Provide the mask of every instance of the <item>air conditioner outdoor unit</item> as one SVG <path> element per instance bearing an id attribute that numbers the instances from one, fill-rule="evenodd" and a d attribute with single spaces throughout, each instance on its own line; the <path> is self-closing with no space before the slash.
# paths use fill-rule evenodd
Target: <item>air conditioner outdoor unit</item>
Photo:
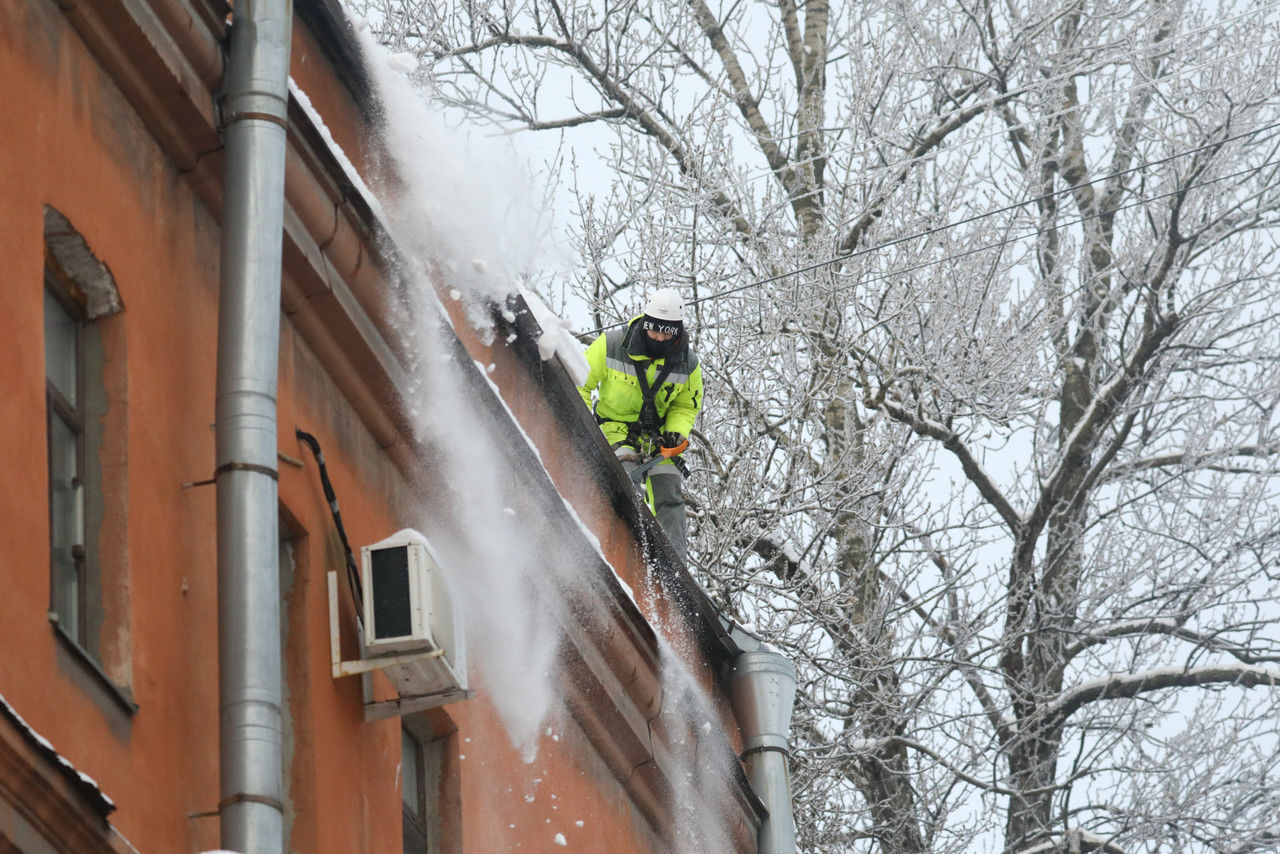
<path id="1" fill-rule="evenodd" d="M 467 694 L 464 631 L 446 580 L 427 539 L 415 530 L 405 529 L 378 543 L 361 548 L 364 619 L 363 659 L 372 664 L 383 658 L 388 662 L 381 668 L 392 680 L 402 699 L 438 695 Z"/>

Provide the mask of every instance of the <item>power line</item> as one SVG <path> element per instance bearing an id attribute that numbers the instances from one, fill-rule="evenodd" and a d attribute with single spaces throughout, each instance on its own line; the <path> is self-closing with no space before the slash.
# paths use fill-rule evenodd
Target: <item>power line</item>
<path id="1" fill-rule="evenodd" d="M 987 107 L 1061 82 L 1074 76 L 1089 74 L 1121 61 L 1138 59 L 1145 51 L 1168 47 L 1172 41 L 1220 27 L 1247 17 L 1269 11 L 1280 4 L 1275 1 L 1265 7 L 1158 42 L 1099 62 L 1088 68 L 1070 70 L 1054 77 L 931 117 L 940 122 L 971 109 Z M 1055 111 L 966 141 L 959 147 L 949 150 L 954 151 L 1069 113 L 1075 112 L 1142 89 L 1156 86 L 1165 81 L 1226 63 L 1245 55 L 1276 46 L 1280 39 L 1244 48 L 1226 56 L 1183 67 L 1167 75 L 1142 82 L 1062 110 Z M 772 169 L 765 168 L 752 175 L 722 183 L 700 192 L 703 196 L 745 187 L 749 184 L 776 175 Z M 852 143 L 847 149 L 848 156 L 853 156 L 870 153 L 876 143 L 898 136 L 920 132 L 915 128 L 898 128 L 877 135 L 861 142 L 861 149 L 854 149 Z M 936 155 L 932 152 L 926 155 L 868 170 L 860 174 L 859 180 L 847 186 L 856 187 L 867 183 L 875 176 Z M 788 169 L 799 169 L 818 160 L 844 154 L 846 149 L 836 148 L 788 164 Z M 676 209 L 683 205 L 672 203 L 656 207 L 656 211 Z M 620 253 L 614 253 L 605 259 L 619 257 Z M 783 204 L 796 200 L 788 197 Z M 803 198 L 811 193 L 796 197 Z"/>
<path id="2" fill-rule="evenodd" d="M 1092 184 L 1118 177 L 1265 132 L 1280 127 L 1280 121 L 1256 129 L 1175 153 L 1157 160 L 1145 162 L 1126 169 L 969 217 L 932 228 L 907 234 L 870 246 L 690 300 L 685 305 L 695 305 L 852 259 L 910 241 L 946 231 L 1062 195 Z M 965 257 L 987 249 L 998 248 L 1047 233 L 1044 228 L 1029 233 L 922 263 L 911 267 L 875 276 L 865 281 L 877 281 L 892 275 L 900 275 L 936 264 Z M 1244 175 L 1259 172 L 1279 161 L 1267 161 L 1261 165 L 1184 187 L 1179 190 L 1156 195 L 1110 209 L 1117 212 L 1176 194 Z M 1103 214 L 1088 214 L 1056 226 L 1069 227 L 1095 218 Z M 625 325 L 626 320 L 596 328 L 588 333 L 592 335 Z M 826 296 L 852 288 L 855 284 L 824 291 L 814 296 Z"/>
<path id="3" fill-rule="evenodd" d="M 855 283 L 825 290 L 805 297 L 805 301 L 828 296 L 848 290 L 860 284 L 885 280 L 892 277 L 911 273 L 924 268 L 967 257 L 987 250 L 1000 248 L 1047 233 L 1047 229 L 1038 229 L 1031 232 L 947 255 L 943 257 L 922 262 L 899 269 L 873 275 Z M 1099 213 L 1083 215 L 1073 220 L 1058 224 L 1058 228 L 1070 227 L 1112 213 L 1130 209 L 1196 189 L 1262 171 L 1270 166 L 1280 166 L 1280 160 L 1270 160 L 1262 164 L 1235 172 L 1136 200 Z"/>
<path id="4" fill-rule="evenodd" d="M 1141 83 L 1080 104 L 1074 107 L 1043 115 L 1023 123 L 1005 127 L 987 134 L 967 140 L 960 145 L 949 149 L 950 152 L 962 151 L 966 147 L 1031 126 L 1039 122 L 1072 112 L 1076 112 L 1128 93 L 1153 86 L 1174 76 L 1170 75 Z M 855 187 L 869 182 L 870 178 L 884 172 L 901 169 L 914 163 L 938 156 L 937 151 L 863 172 L 857 181 L 846 186 Z M 1177 75 L 1223 64 L 1240 56 L 1280 44 L 1280 38 L 1272 41 L 1250 47 L 1225 57 L 1181 69 Z M 591 259 L 596 264 L 620 257 L 623 253 L 618 252 L 603 256 L 598 256 Z M 677 208 L 677 203 L 659 205 L 651 211 L 661 212 Z M 833 230 L 839 230 L 849 225 L 853 220 L 848 220 L 833 226 Z M 750 179 L 739 182 L 733 182 L 724 186 L 740 186 Z M 788 198 L 782 204 L 790 203 L 792 199 Z M 768 177 L 771 173 L 764 173 L 761 177 Z M 997 99 L 991 99 L 987 104 L 994 103 Z"/>
<path id="5" fill-rule="evenodd" d="M 1192 148 L 1176 152 L 1163 158 L 1144 162 L 1125 169 L 1033 197 L 959 220 L 892 239 L 877 245 L 858 250 L 751 283 L 704 296 L 690 301 L 691 305 L 783 278 L 838 263 L 912 240 L 949 230 L 1070 193 L 1087 186 L 1167 163 L 1179 158 L 1224 145 L 1230 142 L 1260 134 L 1280 127 L 1280 121 L 1256 129 Z M 1036 231 L 1035 236 L 1045 232 Z"/>
<path id="6" fill-rule="evenodd" d="M 1136 59 L 1143 53 L 1154 48 L 1166 48 L 1180 40 L 1226 26 L 1252 16 L 1263 14 L 1280 6 L 1280 2 L 1273 2 L 1259 8 L 1188 31 L 1172 35 L 1163 41 L 1149 43 L 1142 47 L 1130 49 L 1127 53 L 1118 54 L 1089 68 L 1071 70 L 1013 90 L 989 101 L 989 103 L 1046 88 L 1074 76 L 1092 73 L 1124 59 Z M 1089 51 L 1096 52 L 1120 46 L 1126 43 L 1121 39 L 1115 39 L 1107 43 L 1087 46 Z M 1080 48 L 1070 48 L 1052 52 L 1042 57 L 1042 63 L 1062 56 L 1080 52 Z M 880 141 L 898 133 L 910 132 L 905 129 L 898 129 L 870 138 L 868 142 Z M 800 137 L 800 132 L 773 137 L 774 141 L 790 140 Z M 831 126 L 819 129 L 824 133 L 846 130 L 847 126 Z M 903 104 L 912 104 L 930 96 L 927 92 L 907 100 Z M 750 177 L 738 182 L 726 184 L 721 187 L 732 187 L 756 178 Z M 758 177 L 768 177 L 773 172 L 766 167 Z M 956 110 L 942 116 L 952 115 L 960 110 Z M 809 161 L 796 161 L 801 164 Z"/>

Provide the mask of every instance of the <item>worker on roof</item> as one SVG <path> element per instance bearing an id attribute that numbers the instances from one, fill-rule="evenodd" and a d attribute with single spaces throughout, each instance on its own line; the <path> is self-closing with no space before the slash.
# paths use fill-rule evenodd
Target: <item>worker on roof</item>
<path id="1" fill-rule="evenodd" d="M 698 357 L 688 343 L 682 300 L 673 288 L 660 288 L 651 295 L 643 314 L 632 319 L 624 329 L 613 330 L 597 337 L 585 351 L 590 373 L 579 391 L 589 407 L 593 391 L 598 391 L 595 416 L 628 474 L 666 447 L 670 457 L 648 469 L 645 490 L 655 516 L 683 561 L 686 557 L 686 522 L 683 495 L 684 464 L 677 454 L 684 449 L 702 403 L 703 383 Z"/>

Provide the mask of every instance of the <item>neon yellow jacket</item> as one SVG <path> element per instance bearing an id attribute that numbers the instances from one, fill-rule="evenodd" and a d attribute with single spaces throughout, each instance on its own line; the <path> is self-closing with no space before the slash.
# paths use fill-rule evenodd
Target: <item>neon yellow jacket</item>
<path id="1" fill-rule="evenodd" d="M 597 337 L 585 352 L 590 374 L 579 390 L 585 403 L 590 407 L 592 390 L 599 390 L 595 413 L 604 433 L 611 445 L 625 441 L 640 415 L 643 397 L 636 373 L 647 362 L 646 377 L 651 384 L 670 360 L 671 370 L 660 388 L 655 389 L 655 402 L 659 420 L 659 432 L 690 433 L 701 406 L 703 387 L 700 364 L 696 353 L 686 345 L 668 356 L 651 361 L 648 355 L 637 356 L 630 353 L 633 337 L 641 335 L 639 317 L 635 317 L 625 329 L 613 330 Z"/>

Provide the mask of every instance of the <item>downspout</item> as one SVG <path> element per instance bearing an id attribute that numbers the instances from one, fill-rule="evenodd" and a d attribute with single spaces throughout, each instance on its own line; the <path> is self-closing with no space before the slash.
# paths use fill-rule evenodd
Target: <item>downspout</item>
<path id="1" fill-rule="evenodd" d="M 796 850 L 796 835 L 790 785 L 790 757 L 789 738 L 792 710 L 796 689 L 795 667 L 788 659 L 736 625 L 727 625 L 731 642 L 739 651 L 731 661 L 728 683 L 731 702 L 743 736 L 743 761 L 748 782 L 768 812 L 758 832 L 758 854 L 793 854 Z"/>
<path id="2" fill-rule="evenodd" d="M 215 417 L 218 567 L 221 843 L 224 849 L 241 852 L 279 852 L 283 849 L 282 682 L 279 600 L 276 402 L 281 290 L 283 209 L 292 0 L 235 0 L 224 105 L 225 168 Z"/>

